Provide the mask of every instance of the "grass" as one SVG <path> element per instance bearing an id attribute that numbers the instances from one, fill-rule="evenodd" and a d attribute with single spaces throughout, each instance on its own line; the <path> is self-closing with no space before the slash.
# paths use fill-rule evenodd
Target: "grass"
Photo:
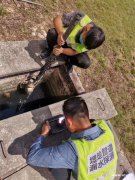
<path id="1" fill-rule="evenodd" d="M 4 16 L 7 15 L 7 12 L 5 8 L 1 5 L 0 6 L 0 16 Z"/>
<path id="2" fill-rule="evenodd" d="M 29 35 L 30 34 L 29 29 L 27 29 L 24 25 L 22 28 L 21 26 L 21 30 L 20 28 L 22 34 L 25 35 Z"/>
<path id="3" fill-rule="evenodd" d="M 98 24 L 100 26 L 104 28 L 106 35 L 106 42 L 108 46 L 107 50 L 111 50 L 116 56 L 117 57 L 119 56 L 119 52 L 121 52 L 123 56 L 122 57 L 123 59 L 130 60 L 132 59 L 131 52 L 135 46 L 134 38 L 135 30 L 135 23 L 134 19 L 135 13 L 135 1 L 129 0 L 122 0 L 124 1 L 116 0 L 107 0 L 109 1 L 102 0 L 104 1 L 96 0 L 77 0 L 76 3 L 78 7 L 85 12 L 90 15 L 94 22 Z"/>
<path id="4" fill-rule="evenodd" d="M 87 73 L 90 77 L 95 76 L 95 80 L 98 88 L 106 87 L 109 93 L 118 112 L 118 116 L 114 118 L 111 122 L 115 127 L 121 143 L 124 148 L 125 153 L 130 153 L 134 156 L 131 158 L 135 158 L 135 123 L 132 122 L 135 118 L 135 93 L 135 61 L 132 55 L 135 50 L 135 19 L 134 21 L 135 13 L 135 1 L 131 0 L 101 0 L 76 0 L 76 6 L 80 9 L 88 14 L 94 22 L 103 28 L 105 32 L 106 36 L 106 41 L 104 45 L 100 48 L 92 52 L 90 52 L 90 56 L 96 58 L 96 65 L 93 65 L 93 68 L 89 69 Z M 115 73 L 119 80 L 111 78 L 112 81 L 110 86 L 109 79 L 102 78 L 102 82 L 100 77 L 103 70 L 104 71 L 109 72 L 110 69 Z M 118 76 L 121 76 L 121 80 L 120 80 Z M 92 70 L 95 68 L 97 70 Z"/>
<path id="5" fill-rule="evenodd" d="M 130 83 L 133 88 L 135 88 L 135 80 L 132 80 Z"/>

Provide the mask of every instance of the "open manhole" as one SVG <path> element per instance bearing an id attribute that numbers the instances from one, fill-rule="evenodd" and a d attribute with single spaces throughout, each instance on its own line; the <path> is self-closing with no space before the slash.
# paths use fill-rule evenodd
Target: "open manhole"
<path id="1" fill-rule="evenodd" d="M 50 76 L 47 81 L 43 83 L 36 87 L 34 91 L 27 100 L 27 94 L 23 94 L 16 90 L 8 92 L 2 92 L 0 95 L 0 120 L 2 120 L 19 114 L 33 110 L 54 103 L 65 99 L 71 96 L 76 95 L 78 94 L 77 90 L 74 85 L 75 82 L 75 84 L 79 83 L 76 80 L 78 79 L 73 79 L 71 80 L 70 76 L 66 73 L 64 68 L 63 67 L 59 68 L 55 68 L 53 72 Z"/>

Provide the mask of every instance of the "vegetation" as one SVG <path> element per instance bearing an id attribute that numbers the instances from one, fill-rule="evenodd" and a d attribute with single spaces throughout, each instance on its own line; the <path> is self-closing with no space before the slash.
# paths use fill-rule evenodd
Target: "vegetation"
<path id="1" fill-rule="evenodd" d="M 2 40 L 11 40 L 36 39 L 38 38 L 31 35 L 32 27 L 37 28 L 41 27 L 47 29 L 52 26 L 51 22 L 53 17 L 58 13 L 67 12 L 77 9 L 83 11 L 90 16 L 93 21 L 104 29 L 106 36 L 106 40 L 104 44 L 99 48 L 90 52 L 90 56 L 92 60 L 92 64 L 90 68 L 86 70 L 76 69 L 79 74 L 84 87 L 88 91 L 92 91 L 104 87 L 106 88 L 118 112 L 118 116 L 111 120 L 112 124 L 114 125 L 124 150 L 131 164 L 135 169 L 135 162 L 133 161 L 135 158 L 135 19 L 135 0 L 62 0 L 64 1 L 56 0 L 37 0 L 45 6 L 43 8 L 38 6 L 30 5 L 18 1 L 19 6 L 17 9 L 15 4 L 4 0 L 0 0 L 2 1 L 2 5 L 0 5 L 0 16 L 4 16 L 6 14 L 6 8 L 11 11 L 10 15 L 6 15 L 7 19 L 4 17 L 4 21 L 0 17 L 1 29 L 1 36 L 0 36 Z"/>
<path id="2" fill-rule="evenodd" d="M 2 6 L 0 4 L 0 16 L 3 16 L 7 14 L 7 13 L 6 9 Z"/>
<path id="3" fill-rule="evenodd" d="M 94 60 L 92 67 L 88 70 L 86 74 L 91 78 L 93 75 L 97 78 L 92 78 L 96 83 L 96 88 L 106 87 L 113 101 L 118 112 L 118 116 L 111 121 L 115 127 L 121 143 L 125 152 L 129 157 L 134 159 L 135 157 L 131 155 L 135 154 L 135 62 L 134 58 L 135 54 L 135 19 L 135 1 L 129 0 L 101 0 L 77 0 L 76 3 L 77 7 L 87 13 L 93 20 L 93 21 L 104 29 L 106 34 L 106 41 L 104 45 L 100 48 L 90 53 L 90 55 Z M 85 78 L 83 76 L 81 81 L 85 82 Z M 89 88 L 87 88 L 89 91 L 91 84 L 88 84 Z"/>

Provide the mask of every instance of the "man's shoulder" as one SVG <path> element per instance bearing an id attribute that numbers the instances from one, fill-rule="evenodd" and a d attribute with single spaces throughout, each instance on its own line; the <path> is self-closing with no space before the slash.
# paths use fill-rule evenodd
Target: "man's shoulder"
<path id="1" fill-rule="evenodd" d="M 63 142 L 63 143 L 57 146 L 57 151 L 63 158 L 64 159 L 68 161 L 72 161 L 70 160 L 74 161 L 72 160 L 76 161 L 77 156 L 77 152 L 76 148 L 74 144 L 71 140 L 70 140 Z"/>
<path id="2" fill-rule="evenodd" d="M 86 14 L 84 12 L 80 11 L 76 11 L 73 13 L 78 14 L 82 17 L 84 17 Z"/>
<path id="3" fill-rule="evenodd" d="M 69 21 L 73 19 L 76 15 L 79 15 L 80 17 L 84 17 L 85 15 L 86 14 L 81 11 L 75 11 L 68 13 L 64 13 L 62 16 L 63 20 L 68 20 Z"/>
<path id="4" fill-rule="evenodd" d="M 78 11 L 73 11 L 69 13 L 64 13 L 62 16 L 62 22 L 65 27 L 68 27 L 70 23 L 76 15 L 78 15 L 83 18 L 86 14 L 82 11 L 76 10 Z"/>
<path id="5" fill-rule="evenodd" d="M 71 150 L 72 151 L 76 151 L 76 149 L 74 144 L 72 140 L 70 139 L 66 141 L 61 144 L 60 147 L 61 148 L 65 149 L 66 151 Z"/>

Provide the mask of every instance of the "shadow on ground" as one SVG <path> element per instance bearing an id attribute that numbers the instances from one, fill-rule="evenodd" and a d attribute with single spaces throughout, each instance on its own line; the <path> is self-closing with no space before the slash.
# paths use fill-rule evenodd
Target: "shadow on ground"
<path id="1" fill-rule="evenodd" d="M 43 65 L 41 61 L 43 60 L 39 57 L 40 53 L 44 51 L 47 45 L 47 44 L 46 40 L 32 40 L 30 41 L 29 42 L 27 47 L 25 47 L 25 49 L 29 54 L 29 55 L 33 60 L 34 58 L 34 61 L 40 65 L 42 68 Z"/>
<path id="2" fill-rule="evenodd" d="M 41 112 L 44 110 L 36 111 L 31 111 L 33 116 L 32 118 L 35 123 L 36 124 L 37 124 L 36 128 L 32 131 L 22 136 L 15 139 L 8 149 L 8 153 L 12 155 L 22 155 L 23 158 L 26 159 L 31 145 L 39 135 L 40 134 L 42 125 L 44 120 L 42 118 L 41 114 L 45 114 L 46 117 L 50 117 L 45 119 L 51 119 L 49 118 L 53 116 L 52 115 L 48 106 L 45 112 Z M 56 176 L 59 178 L 53 178 L 59 180 L 60 180 L 60 177 L 62 177 L 62 180 L 67 180 L 67 173 L 65 169 L 49 169 L 49 171 L 48 170 L 47 168 L 43 168 L 35 167 L 32 166 L 32 168 L 39 172 L 42 177 L 49 179 L 49 180 L 53 180 L 51 176 L 51 179 L 50 179 L 49 174 L 50 174 L 49 172 L 50 170 L 51 174 L 55 177 Z M 70 133 L 66 130 L 62 132 L 61 132 L 58 134 L 51 135 L 47 138 L 45 143 L 46 143 L 47 146 L 57 145 L 61 143 L 64 140 L 68 139 L 70 135 Z"/>

